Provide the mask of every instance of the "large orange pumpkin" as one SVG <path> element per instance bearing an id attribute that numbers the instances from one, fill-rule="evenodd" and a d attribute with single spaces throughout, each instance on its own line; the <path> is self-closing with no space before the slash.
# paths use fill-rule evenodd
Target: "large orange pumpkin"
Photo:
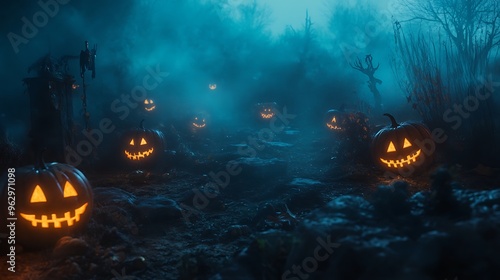
<path id="1" fill-rule="evenodd" d="M 8 218 L 16 217 L 15 226 L 15 242 L 28 248 L 40 248 L 52 245 L 61 237 L 74 234 L 83 228 L 89 220 L 93 206 L 93 195 L 91 185 L 83 173 L 73 166 L 61 163 L 55 163 L 45 164 L 42 159 L 38 159 L 36 164 L 16 169 L 14 174 L 15 178 L 15 185 L 5 185 L 1 191 L 2 197 L 2 210 Z M 9 209 L 3 202 L 8 202 L 7 197 L 11 197 L 15 193 L 15 207 Z"/>
<path id="2" fill-rule="evenodd" d="M 377 132 L 372 141 L 372 152 L 375 161 L 383 170 L 392 171 L 399 171 L 399 173 L 409 175 L 425 170 L 432 161 L 433 155 L 424 154 L 422 147 L 418 145 L 431 138 L 431 133 L 427 127 L 423 124 L 414 122 L 409 122 L 397 123 L 394 117 L 388 113 L 383 115 L 389 117 L 391 121 L 391 125 L 384 128 Z"/>

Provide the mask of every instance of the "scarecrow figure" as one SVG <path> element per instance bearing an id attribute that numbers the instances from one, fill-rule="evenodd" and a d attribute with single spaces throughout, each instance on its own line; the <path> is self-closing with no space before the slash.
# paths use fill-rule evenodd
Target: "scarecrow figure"
<path id="1" fill-rule="evenodd" d="M 92 71 L 92 78 L 95 78 L 95 60 L 97 48 L 95 44 L 93 50 L 89 50 L 89 45 L 88 41 L 85 41 L 85 50 L 82 50 L 80 54 L 80 66 L 81 76 L 83 79 L 85 71 L 88 70 Z"/>

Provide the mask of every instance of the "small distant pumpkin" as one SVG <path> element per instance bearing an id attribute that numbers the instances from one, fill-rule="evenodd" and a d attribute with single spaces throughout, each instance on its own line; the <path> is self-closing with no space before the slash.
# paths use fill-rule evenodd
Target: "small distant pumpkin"
<path id="1" fill-rule="evenodd" d="M 217 84 L 213 83 L 210 83 L 208 86 L 210 90 L 216 90 L 217 88 Z"/>
<path id="2" fill-rule="evenodd" d="M 145 99 L 144 102 L 144 109 L 148 112 L 150 112 L 156 109 L 156 104 L 155 104 L 153 99 Z"/>
<path id="3" fill-rule="evenodd" d="M 339 110 L 331 109 L 326 112 L 324 120 L 325 125 L 328 130 L 336 132 L 341 132 L 345 130 L 346 128 L 347 115 L 346 114 L 343 110 Z"/>
<path id="4" fill-rule="evenodd" d="M 391 171 L 396 171 L 400 169 L 411 170 L 418 172 L 425 170 L 432 161 L 433 155 L 425 155 L 417 142 L 423 142 L 427 139 L 431 139 L 431 132 L 424 124 L 412 122 L 407 122 L 397 123 L 394 117 L 389 114 L 383 114 L 391 120 L 391 125 L 381 129 L 373 138 L 371 147 L 375 162 L 384 170 Z"/>
<path id="5" fill-rule="evenodd" d="M 275 102 L 269 102 L 265 103 L 258 103 L 257 105 L 258 117 L 262 120 L 269 120 L 275 117 L 277 108 L 277 103 Z"/>
<path id="6" fill-rule="evenodd" d="M 206 117 L 201 114 L 199 114 L 194 116 L 191 124 L 194 129 L 201 129 L 205 128 L 207 124 L 206 121 Z"/>
<path id="7" fill-rule="evenodd" d="M 132 129 L 124 133 L 123 138 L 123 144 L 122 153 L 129 162 L 141 164 L 150 163 L 158 159 L 163 152 L 164 148 L 164 136 L 161 131 L 154 129 L 146 129 L 143 124 L 145 120 L 142 120 L 140 124 L 139 128 Z"/>
<path id="8" fill-rule="evenodd" d="M 61 237 L 74 234 L 83 229 L 90 218 L 93 206 L 93 194 L 91 186 L 84 174 L 73 166 L 56 162 L 45 164 L 40 154 L 35 164 L 16 169 L 15 174 L 16 178 L 15 189 L 15 210 L 12 210 L 16 218 L 16 243 L 29 248 L 41 248 L 51 246 Z M 6 194 L 9 190 L 6 185 L 1 192 L 3 201 L 7 202 Z M 5 206 L 1 211 L 7 211 L 7 217 L 13 217 Z"/>

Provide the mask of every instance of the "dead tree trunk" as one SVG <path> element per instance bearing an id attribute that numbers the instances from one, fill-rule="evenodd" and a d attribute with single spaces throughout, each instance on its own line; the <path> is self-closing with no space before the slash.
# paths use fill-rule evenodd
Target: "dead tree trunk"
<path id="1" fill-rule="evenodd" d="M 350 64 L 352 68 L 357 70 L 368 76 L 369 80 L 368 81 L 368 87 L 374 96 L 375 106 L 374 106 L 377 111 L 380 111 L 382 106 L 382 99 L 380 93 L 377 88 L 377 84 L 381 84 L 383 82 L 374 76 L 375 72 L 379 69 L 380 64 L 373 68 L 372 58 L 373 59 L 371 55 L 368 55 L 365 57 L 366 69 L 363 65 L 360 59 L 358 57 L 354 65 Z"/>

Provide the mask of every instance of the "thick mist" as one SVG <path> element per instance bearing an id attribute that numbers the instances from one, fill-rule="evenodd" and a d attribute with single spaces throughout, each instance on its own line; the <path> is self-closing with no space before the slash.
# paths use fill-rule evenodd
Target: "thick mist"
<path id="1" fill-rule="evenodd" d="M 204 1 L 200 0 L 146 1 L 126 1 L 119 4 L 115 1 L 21 1 L 7 4 L 2 11 L 1 30 L 4 35 L 1 46 L 3 87 L 0 109 L 5 122 L 12 124 L 10 134 L 22 138 L 29 113 L 26 106 L 11 106 L 28 102 L 21 79 L 37 74 L 26 70 L 38 59 L 48 54 L 56 58 L 66 55 L 78 56 L 87 39 L 91 47 L 97 44 L 96 79 L 87 78 L 89 110 L 94 127 L 102 117 L 112 118 L 118 127 L 127 127 L 145 117 L 161 124 L 184 118 L 201 111 L 228 125 L 238 125 L 239 120 L 248 118 L 256 102 L 276 102 L 298 115 L 303 123 L 317 124 L 328 109 L 344 107 L 372 114 L 375 98 L 367 85 L 368 77 L 353 67 L 358 57 L 363 66 L 367 55 L 371 55 L 374 66 L 380 65 L 374 76 L 381 82 L 376 85 L 381 97 L 382 111 L 389 110 L 405 117 L 419 119 L 418 114 L 407 102 L 403 78 L 398 78 L 396 66 L 401 63 L 397 59 L 393 22 L 409 17 L 401 11 L 402 7 L 400 1 L 377 2 L 360 0 L 344 2 L 312 1 L 308 6 L 302 0 L 279 5 L 277 1 Z M 139 104 L 146 96 L 157 101 L 157 112 L 152 116 L 144 116 Z M 82 120 L 82 106 L 78 99 L 82 92 L 81 85 L 75 92 L 75 120 Z M 78 68 L 78 58 L 68 62 L 77 84 L 82 84 Z M 151 71 L 161 73 L 145 87 L 144 81 Z M 133 93 L 140 96 L 124 109 L 125 99 Z M 216 90 L 209 89 L 209 84 L 217 84 Z"/>

